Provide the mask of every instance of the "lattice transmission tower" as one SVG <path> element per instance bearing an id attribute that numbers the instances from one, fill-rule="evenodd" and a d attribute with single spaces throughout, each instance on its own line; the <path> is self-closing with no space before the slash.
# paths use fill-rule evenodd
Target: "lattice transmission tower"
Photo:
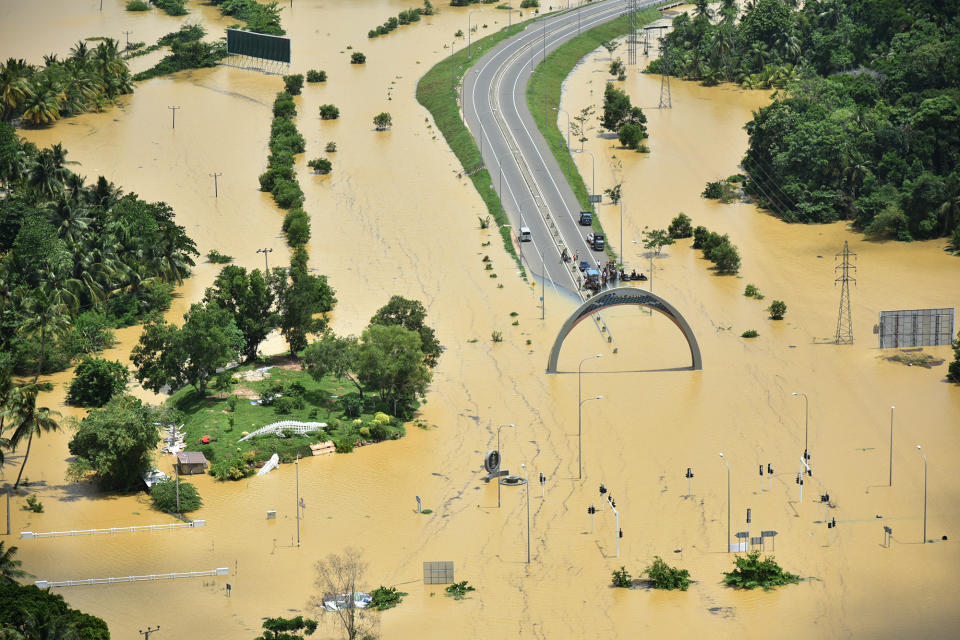
<path id="1" fill-rule="evenodd" d="M 628 22 L 629 33 L 627 38 L 628 50 L 628 65 L 637 65 L 637 43 L 638 39 L 637 34 L 638 25 L 637 22 L 638 0 L 628 0 L 627 4 Z"/>
<path id="2" fill-rule="evenodd" d="M 850 257 L 856 258 L 856 254 L 849 251 L 848 242 L 845 241 L 842 252 L 836 254 L 835 258 L 842 258 L 841 264 L 835 267 L 835 271 L 840 270 L 840 276 L 835 279 L 835 283 L 841 283 L 841 294 L 835 340 L 835 344 L 853 344 L 854 340 L 853 335 L 849 283 L 856 284 L 856 279 L 850 274 L 856 272 L 857 267 L 850 264 Z"/>
<path id="3" fill-rule="evenodd" d="M 672 108 L 672 101 L 670 85 L 670 56 L 666 40 L 661 37 L 661 57 L 664 62 L 662 67 L 660 97 L 658 109 L 668 109 Z"/>

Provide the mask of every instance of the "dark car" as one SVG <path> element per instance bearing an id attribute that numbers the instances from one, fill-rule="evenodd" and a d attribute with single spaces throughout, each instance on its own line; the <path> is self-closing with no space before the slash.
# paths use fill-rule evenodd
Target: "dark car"
<path id="1" fill-rule="evenodd" d="M 592 225 L 592 213 L 589 211 L 581 211 L 580 213 L 579 224 L 584 226 L 588 226 Z"/>
<path id="2" fill-rule="evenodd" d="M 581 260 L 579 264 L 579 270 L 582 272 L 586 271 L 590 266 L 589 262 L 585 260 Z"/>
<path id="3" fill-rule="evenodd" d="M 605 244 L 605 239 L 603 234 L 590 232 L 587 236 L 587 241 L 591 248 L 596 251 L 603 251 Z"/>

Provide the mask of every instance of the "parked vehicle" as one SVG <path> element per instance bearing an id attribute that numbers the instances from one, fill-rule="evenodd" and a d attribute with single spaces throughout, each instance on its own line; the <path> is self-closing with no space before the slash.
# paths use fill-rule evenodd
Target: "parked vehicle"
<path id="1" fill-rule="evenodd" d="M 529 228 L 525 226 L 520 227 L 519 234 L 519 238 L 520 242 L 528 242 L 532 241 L 532 236 L 531 232 Z"/>
<path id="2" fill-rule="evenodd" d="M 592 212 L 588 211 L 580 211 L 579 224 L 584 226 L 588 226 L 592 225 Z"/>
<path id="3" fill-rule="evenodd" d="M 589 262 L 585 260 L 581 260 L 579 263 L 579 270 L 582 272 L 586 271 L 590 266 Z"/>
<path id="4" fill-rule="evenodd" d="M 605 244 L 605 239 L 603 234 L 590 232 L 587 236 L 587 241 L 591 248 L 596 251 L 603 251 Z"/>
<path id="5" fill-rule="evenodd" d="M 324 594 L 322 599 L 324 608 L 328 610 L 333 611 L 351 608 L 366 608 L 373 598 L 368 594 L 361 592 L 354 592 L 356 593 Z"/>

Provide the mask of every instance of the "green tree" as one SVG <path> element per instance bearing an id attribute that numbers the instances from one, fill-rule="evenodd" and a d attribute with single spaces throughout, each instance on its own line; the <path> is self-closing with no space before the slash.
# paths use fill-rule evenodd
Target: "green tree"
<path id="1" fill-rule="evenodd" d="M 319 112 L 321 119 L 326 120 L 336 119 L 339 118 L 340 113 L 338 108 L 332 104 L 324 104 L 319 107 Z"/>
<path id="2" fill-rule="evenodd" d="M 612 585 L 619 588 L 630 588 L 632 585 L 632 579 L 630 574 L 623 565 L 621 568 L 612 572 Z"/>
<path id="3" fill-rule="evenodd" d="M 235 323 L 243 338 L 242 353 L 248 361 L 255 360 L 260 345 L 279 324 L 279 315 L 276 309 L 276 279 L 282 276 L 266 274 L 258 269 L 247 272 L 246 268 L 230 265 L 222 269 L 215 280 L 213 286 L 206 291 L 204 299 L 207 303 L 212 303 L 232 314 Z"/>
<path id="4" fill-rule="evenodd" d="M 332 162 L 326 158 L 318 158 L 320 157 L 309 160 L 307 165 L 317 173 L 321 175 L 328 175 L 332 170 Z"/>
<path id="5" fill-rule="evenodd" d="M 42 433 L 60 430 L 56 419 L 60 414 L 45 407 L 37 407 L 38 386 L 34 383 L 12 389 L 2 414 L 7 430 L 11 431 L 8 448 L 14 451 L 23 440 L 27 439 L 27 446 L 18 476 L 13 487 L 14 492 L 19 485 L 25 467 L 28 460 L 32 443 L 34 436 L 40 437 Z"/>
<path id="6" fill-rule="evenodd" d="M 116 394 L 124 390 L 129 379 L 129 371 L 121 362 L 87 356 L 76 366 L 66 400 L 71 404 L 87 407 L 102 407 Z"/>
<path id="7" fill-rule="evenodd" d="M 382 131 L 392 126 L 392 118 L 390 114 L 386 112 L 382 112 L 374 117 L 373 122 L 377 131 Z"/>
<path id="8" fill-rule="evenodd" d="M 960 332 L 958 332 L 957 338 L 953 341 L 952 346 L 955 356 L 954 361 L 948 365 L 948 370 L 947 379 L 956 383 L 960 383 Z"/>
<path id="9" fill-rule="evenodd" d="M 674 240 L 665 229 L 654 229 L 650 230 L 644 229 L 642 233 L 644 244 L 644 248 L 653 250 L 656 256 L 659 256 L 663 247 L 674 244 Z"/>
<path id="10" fill-rule="evenodd" d="M 304 81 L 304 76 L 301 74 L 295 74 L 291 75 L 287 75 L 283 76 L 286 92 L 292 95 L 300 95 L 301 93 Z"/>
<path id="11" fill-rule="evenodd" d="M 330 331 L 325 331 L 319 340 L 312 343 L 302 352 L 302 365 L 315 380 L 320 381 L 327 375 L 331 375 L 338 379 L 345 378 L 355 385 L 362 399 L 364 390 L 357 377 L 353 372 L 357 369 L 358 340 L 355 336 L 339 337 Z"/>
<path id="12" fill-rule="evenodd" d="M 365 64 L 366 60 L 366 55 L 358 51 L 354 51 L 351 55 L 351 64 Z"/>
<path id="13" fill-rule="evenodd" d="M 752 589 L 761 587 L 766 590 L 772 587 L 799 582 L 799 576 L 785 571 L 777 564 L 773 556 L 768 556 L 760 560 L 760 551 L 751 551 L 744 556 L 736 555 L 734 559 L 735 568 L 731 571 L 724 573 L 724 583 L 735 588 Z"/>
<path id="14" fill-rule="evenodd" d="M 619 204 L 622 198 L 622 182 L 613 187 L 604 190 L 604 192 L 610 199 L 613 204 Z"/>
<path id="15" fill-rule="evenodd" d="M 691 218 L 682 212 L 672 219 L 668 229 L 668 233 L 670 237 L 675 239 L 692 237 L 693 231 Z"/>
<path id="16" fill-rule="evenodd" d="M 19 547 L 13 546 L 4 549 L 4 542 L 0 540 L 0 583 L 7 584 L 18 584 L 18 579 L 26 577 L 30 575 L 24 570 L 20 568 L 22 561 L 14 559 Z"/>
<path id="17" fill-rule="evenodd" d="M 200 394 L 205 394 L 208 381 L 217 368 L 225 366 L 236 359 L 244 345 L 244 339 L 231 313 L 215 304 L 194 304 L 184 316 L 185 324 L 179 329 L 161 319 L 146 325 L 138 343 L 131 352 L 131 360 L 136 368 L 135 376 L 144 387 L 157 392 L 166 385 L 175 388 L 191 383 Z"/>
<path id="18" fill-rule="evenodd" d="M 620 143 L 626 148 L 637 150 L 640 146 L 644 137 L 642 126 L 628 123 L 622 125 L 617 133 Z"/>
<path id="19" fill-rule="evenodd" d="M 328 285 L 326 276 L 316 276 L 308 273 L 307 264 L 307 254 L 303 247 L 297 247 L 293 253 L 288 277 L 278 277 L 277 294 L 280 319 L 279 326 L 282 335 L 287 342 L 291 354 L 297 354 L 308 345 L 307 335 L 321 333 L 326 327 L 328 322 L 326 314 L 333 310 L 336 301 L 334 289 Z"/>
<path id="20" fill-rule="evenodd" d="M 160 437 L 156 409 L 132 396 L 123 394 L 115 396 L 101 408 L 92 410 L 83 420 L 73 423 L 74 435 L 68 446 L 70 452 L 75 458 L 68 467 L 68 477 L 75 482 L 88 476 L 106 490 L 126 490 L 134 488 L 140 484 L 140 475 L 152 467 L 152 456 Z"/>
<path id="21" fill-rule="evenodd" d="M 653 561 L 648 567 L 644 569 L 643 574 L 647 575 L 656 589 L 660 589 L 671 590 L 678 589 L 683 591 L 687 590 L 691 582 L 689 571 L 685 569 L 679 569 L 668 565 L 660 556 L 655 556 Z"/>
<path id="22" fill-rule="evenodd" d="M 14 582 L 0 581 L 0 631 L 18 630 L 4 637 L 13 640 L 45 640 L 79 638 L 83 640 L 110 640 L 109 628 L 102 619 L 70 608 L 64 601 L 62 596 L 52 593 L 50 589 L 41 589 L 33 585 L 20 585 Z"/>
<path id="23" fill-rule="evenodd" d="M 152 486 L 150 490 L 150 497 L 156 509 L 170 513 L 187 513 L 202 508 L 202 499 L 194 484 L 184 481 L 179 481 L 179 510 L 177 499 L 177 480 L 169 478 Z"/>
<path id="24" fill-rule="evenodd" d="M 362 333 L 357 356 L 358 378 L 366 388 L 378 390 L 381 399 L 392 407 L 393 416 L 405 414 L 409 404 L 424 395 L 432 375 L 425 363 L 419 335 L 400 326 L 384 326 L 372 324 Z"/>
<path id="25" fill-rule="evenodd" d="M 734 245 L 727 241 L 715 247 L 710 250 L 710 259 L 715 265 L 719 273 L 728 274 L 736 274 L 739 270 L 741 261 L 739 253 Z"/>
<path id="26" fill-rule="evenodd" d="M 305 636 L 313 635 L 318 625 L 317 621 L 306 617 L 298 616 L 294 618 L 267 618 L 262 624 L 264 632 L 254 640 L 296 640 Z"/>
<path id="27" fill-rule="evenodd" d="M 775 320 L 782 320 L 787 309 L 787 305 L 783 301 L 777 300 L 773 300 L 768 309 L 771 318 Z"/>
<path id="28" fill-rule="evenodd" d="M 442 347 L 437 338 L 434 329 L 426 324 L 426 309 L 420 301 L 405 298 L 394 294 L 387 304 L 380 308 L 369 321 L 371 325 L 375 324 L 385 326 L 398 325 L 408 330 L 417 332 L 422 342 L 420 347 L 424 354 L 424 363 L 431 368 L 435 368 L 442 351 Z"/>
<path id="29" fill-rule="evenodd" d="M 46 347 L 49 340 L 63 334 L 69 326 L 70 320 L 66 305 L 56 302 L 52 291 L 45 287 L 37 290 L 24 298 L 23 319 L 18 329 L 19 334 L 29 338 L 38 338 L 40 342 L 40 352 L 36 371 L 33 382 L 37 382 L 43 369 Z"/>

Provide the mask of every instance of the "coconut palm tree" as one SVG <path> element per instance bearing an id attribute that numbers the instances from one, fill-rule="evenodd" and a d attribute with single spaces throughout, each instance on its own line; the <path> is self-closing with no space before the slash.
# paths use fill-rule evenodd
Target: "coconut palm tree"
<path id="1" fill-rule="evenodd" d="M 86 65 L 90 58 L 90 51 L 86 42 L 80 39 L 75 46 L 70 49 L 71 59 L 79 62 L 84 65 Z"/>
<path id="2" fill-rule="evenodd" d="M 23 298 L 21 314 L 23 318 L 22 323 L 18 329 L 18 333 L 30 338 L 39 337 L 41 345 L 40 356 L 37 369 L 33 383 L 36 383 L 42 371 L 46 345 L 49 338 L 54 337 L 62 333 L 69 327 L 70 321 L 65 304 L 57 300 L 58 296 L 62 300 L 62 289 L 57 293 L 47 287 L 42 286 Z"/>
<path id="3" fill-rule="evenodd" d="M 6 63 L 0 66 L 0 103 L 4 120 L 8 120 L 19 112 L 24 102 L 32 93 L 30 78 L 33 72 L 32 66 L 28 64 L 22 59 L 9 58 Z"/>
<path id="4" fill-rule="evenodd" d="M 25 570 L 20 569 L 21 561 L 12 558 L 18 552 L 18 547 L 14 546 L 4 549 L 5 543 L 0 540 L 0 582 L 18 584 L 17 579 L 30 576 Z"/>
<path id="5" fill-rule="evenodd" d="M 61 93 L 47 84 L 40 84 L 32 87 L 32 93 L 25 98 L 22 105 L 24 109 L 21 117 L 25 123 L 32 126 L 39 126 L 52 123 L 60 118 Z"/>
<path id="6" fill-rule="evenodd" d="M 3 414 L 7 424 L 7 429 L 12 431 L 9 441 L 9 447 L 15 450 L 26 438 L 27 448 L 13 490 L 17 489 L 27 462 L 34 436 L 40 437 L 42 433 L 60 430 L 56 419 L 60 414 L 45 407 L 36 407 L 38 388 L 35 383 L 13 388 Z"/>
<path id="7" fill-rule="evenodd" d="M 62 193 L 56 200 L 47 204 L 48 218 L 51 224 L 56 228 L 59 237 L 70 243 L 76 243 L 85 235 L 92 221 L 86 209 L 71 199 L 66 193 Z"/>

